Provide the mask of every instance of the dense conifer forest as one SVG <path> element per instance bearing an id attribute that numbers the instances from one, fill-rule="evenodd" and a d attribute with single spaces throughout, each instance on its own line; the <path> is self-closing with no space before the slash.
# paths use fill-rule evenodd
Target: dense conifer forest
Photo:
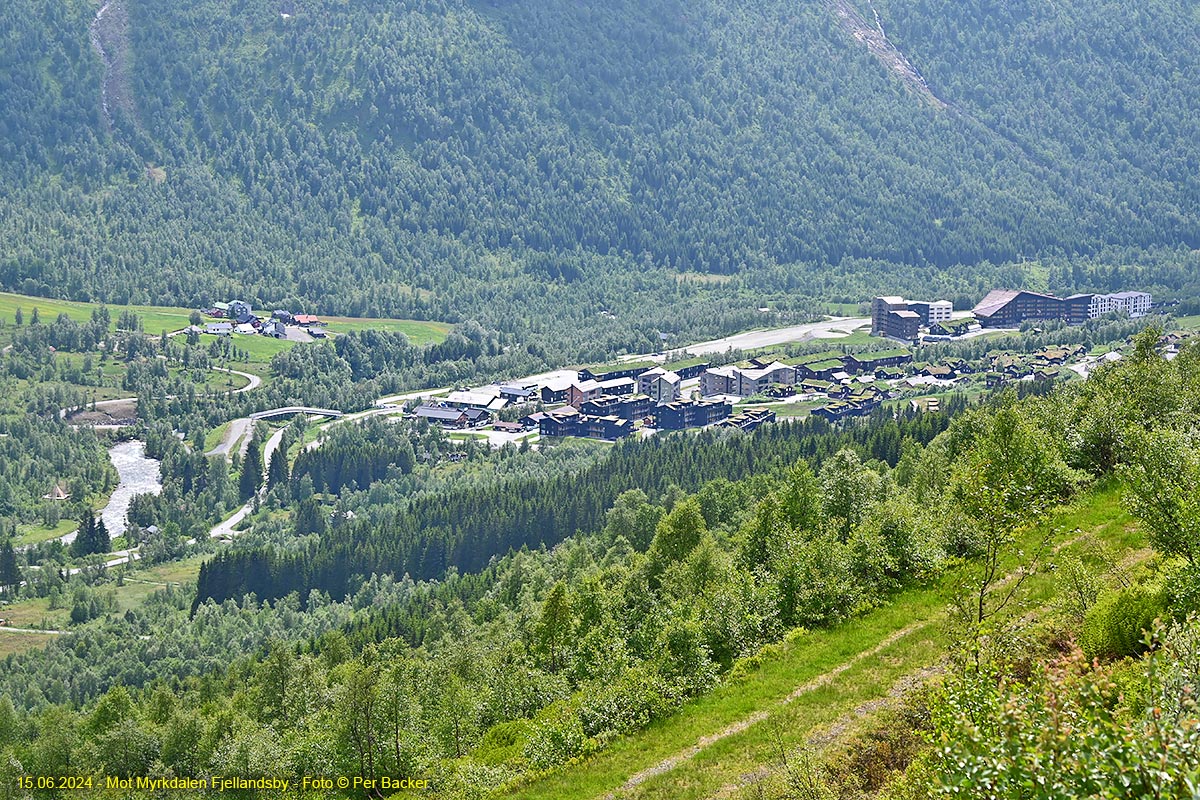
<path id="1" fill-rule="evenodd" d="M 686 338 L 749 327 L 760 305 L 803 317 L 823 302 L 884 291 L 943 294 L 966 306 L 992 286 L 1027 284 L 1065 290 L 1141 288 L 1167 294 L 1194 287 L 1197 204 L 1197 97 L 1195 16 L 1185 2 L 980 5 L 909 0 L 858 4 L 926 81 L 935 103 L 905 82 L 852 37 L 835 2 L 482 2 L 422 0 L 400 3 L 296 2 L 284 17 L 279 2 L 118 0 L 95 26 L 92 3 L 18 0 L 3 15 L 7 36 L 0 86 L 0 286 L 59 297 L 195 305 L 240 293 L 260 305 L 304 304 L 319 312 L 479 321 L 555 358 L 657 347 L 659 333 Z"/>

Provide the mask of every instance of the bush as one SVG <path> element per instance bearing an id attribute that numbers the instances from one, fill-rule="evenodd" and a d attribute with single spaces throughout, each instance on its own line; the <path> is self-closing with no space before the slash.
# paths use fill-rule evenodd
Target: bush
<path id="1" fill-rule="evenodd" d="M 554 704 L 537 716 L 522 751 L 531 768 L 538 770 L 546 769 L 566 762 L 582 753 L 587 738 L 575 709 L 561 702 Z"/>
<path id="2" fill-rule="evenodd" d="M 1154 620 L 1164 612 L 1166 605 L 1164 593 L 1160 587 L 1138 586 L 1102 596 L 1095 605 L 1090 608 L 1085 616 L 1080 636 L 1080 644 L 1085 654 L 1090 658 L 1114 659 L 1138 655 L 1146 650 L 1144 639 L 1145 631 L 1151 629 Z"/>
<path id="3" fill-rule="evenodd" d="M 596 686 L 587 696 L 579 712 L 584 731 L 587 735 L 602 738 L 641 729 L 657 718 L 668 714 L 678 706 L 681 697 L 657 675 L 640 666 L 627 671 L 619 680 L 605 686 Z"/>

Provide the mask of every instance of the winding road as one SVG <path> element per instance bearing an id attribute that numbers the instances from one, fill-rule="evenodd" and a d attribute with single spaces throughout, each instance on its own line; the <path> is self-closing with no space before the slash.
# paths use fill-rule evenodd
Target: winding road
<path id="1" fill-rule="evenodd" d="M 209 393 L 204 396 L 215 396 L 227 394 L 238 394 L 259 388 L 262 384 L 262 378 L 253 374 L 227 368 L 217 367 L 211 367 L 212 370 L 242 377 L 249 382 L 244 386 L 224 392 Z M 123 404 L 137 403 L 139 398 L 135 397 L 117 398 L 98 401 L 88 406 L 98 410 L 106 408 L 117 407 Z M 66 418 L 69 409 L 60 409 L 59 414 L 60 418 Z M 171 400 L 178 399 L 179 395 L 167 395 L 159 399 Z M 109 429 L 125 426 L 117 426 L 108 425 L 95 427 Z"/>

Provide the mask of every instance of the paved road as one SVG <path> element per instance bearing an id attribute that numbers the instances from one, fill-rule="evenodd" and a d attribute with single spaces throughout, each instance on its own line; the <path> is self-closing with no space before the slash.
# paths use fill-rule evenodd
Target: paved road
<path id="1" fill-rule="evenodd" d="M 685 351 L 694 355 L 704 355 L 722 353 L 732 349 L 749 350 L 817 338 L 836 338 L 849 335 L 859 328 L 871 324 L 869 318 L 832 318 L 822 321 L 781 328 L 748 331 L 719 339 L 676 348 L 673 352 Z M 666 352 L 647 355 L 630 355 L 621 357 L 620 361 L 654 360 L 662 363 L 667 357 Z"/>
<path id="2" fill-rule="evenodd" d="M 246 437 L 252 425 L 252 421 L 248 418 L 241 418 L 231 421 L 220 443 L 211 450 L 205 453 L 206 456 L 222 455 L 229 459 L 231 458 L 231 452 L 235 444 Z"/>

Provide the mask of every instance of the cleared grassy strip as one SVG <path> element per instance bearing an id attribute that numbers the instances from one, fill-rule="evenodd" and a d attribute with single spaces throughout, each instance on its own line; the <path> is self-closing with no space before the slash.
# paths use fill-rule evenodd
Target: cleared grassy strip
<path id="1" fill-rule="evenodd" d="M 206 435 L 204 445 L 204 453 L 210 452 L 222 442 L 231 423 L 225 422 L 210 430 Z"/>
<path id="2" fill-rule="evenodd" d="M 506 792 L 499 796 L 555 800 L 613 797 L 679 799 L 710 796 L 736 776 L 769 761 L 780 740 L 792 747 L 859 704 L 880 698 L 899 677 L 936 663 L 945 653 L 945 609 L 954 587 L 967 573 L 954 569 L 933 587 L 903 591 L 885 606 L 833 628 L 793 636 L 764 659 L 760 669 L 739 682 L 725 684 L 641 732 L 621 739 L 589 761 L 557 772 L 529 785 Z M 1120 487 L 1111 482 L 1096 488 L 1043 526 L 1025 533 L 1019 545 L 1027 552 L 1046 536 L 1047 526 L 1055 529 L 1055 543 L 1073 542 L 1084 550 L 1085 533 L 1120 551 L 1140 546 L 1143 537 L 1120 506 Z M 1045 602 L 1053 592 L 1051 577 L 1043 575 L 1032 578 L 1027 589 L 1032 601 Z M 785 703 L 790 693 L 832 671 L 839 672 L 836 680 Z M 763 715 L 741 730 L 716 740 L 688 757 L 679 759 L 704 739 L 718 736 L 729 727 Z M 628 785 L 631 778 L 672 758 L 677 760 L 665 770 Z M 781 726 L 768 724 L 771 717 L 793 720 Z"/>
<path id="3" fill-rule="evenodd" d="M 946 652 L 946 628 L 935 621 L 923 624 L 853 664 L 834 679 L 798 696 L 795 700 L 783 703 L 745 731 L 716 742 L 679 767 L 629 790 L 615 793 L 621 798 L 669 798 L 680 800 L 709 798 L 719 794 L 731 794 L 741 787 L 752 783 L 756 773 L 777 758 L 781 746 L 788 751 L 811 742 L 816 744 L 839 733 L 834 730 L 866 709 L 882 703 L 920 667 L 935 662 Z"/>
<path id="4" fill-rule="evenodd" d="M 615 795 L 621 798 L 686 800 L 731 795 L 749 782 L 746 778 L 776 758 L 781 746 L 790 751 L 823 739 L 829 728 L 857 715 L 859 710 L 887 697 L 897 682 L 939 661 L 945 655 L 949 632 L 941 608 L 930 621 L 917 623 L 919 627 L 853 664 L 832 681 L 768 710 L 756 724 L 718 741 L 668 771 Z M 1118 489 L 1107 485 L 1057 515 L 1050 524 L 1056 531 L 1057 552 L 1046 552 L 1042 568 L 1022 586 L 1024 600 L 1014 613 L 1037 612 L 1055 599 L 1055 576 L 1045 566 L 1067 555 L 1079 555 L 1094 570 L 1105 566 L 1094 545 L 1101 544 L 1118 558 L 1144 545 L 1144 536 L 1120 505 Z M 1023 543 L 1027 548 L 1042 539 L 1048 529 L 1044 526 L 1026 536 Z"/>
<path id="5" fill-rule="evenodd" d="M 443 342 L 452 326 L 438 322 L 415 320 L 381 319 L 373 319 L 338 317 L 322 317 L 328 324 L 328 330 L 337 333 L 370 330 L 400 332 L 405 334 L 411 343 L 418 346 Z"/>
<path id="6" fill-rule="evenodd" d="M 617 790 L 633 776 L 696 744 L 704 737 L 710 737 L 758 712 L 779 705 L 798 687 L 815 680 L 878 645 L 888 637 L 915 625 L 923 632 L 927 624 L 940 616 L 946 603 L 943 593 L 936 588 L 903 593 L 895 602 L 832 629 L 815 631 L 790 637 L 777 653 L 765 659 L 761 668 L 743 680 L 724 684 L 685 707 L 679 714 L 658 721 L 640 733 L 620 739 L 593 760 L 503 796 L 548 800 L 599 797 Z M 659 783 L 661 778 L 642 782 L 637 790 L 644 793 Z M 934 659 L 942 653 L 935 646 L 922 650 L 923 657 Z"/>

